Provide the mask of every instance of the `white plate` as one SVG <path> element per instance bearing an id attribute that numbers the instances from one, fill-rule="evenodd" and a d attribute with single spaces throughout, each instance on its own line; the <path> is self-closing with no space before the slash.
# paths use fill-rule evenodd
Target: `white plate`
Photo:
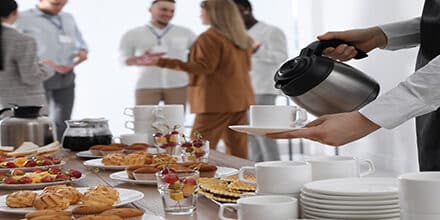
<path id="1" fill-rule="evenodd" d="M 342 219 L 370 219 L 368 220 L 377 219 L 392 218 L 396 218 L 400 217 L 400 212 L 388 214 L 384 214 L 370 215 L 369 214 L 363 215 L 359 215 L 351 214 L 353 215 L 348 214 L 344 215 L 345 214 L 333 214 L 318 212 L 316 212 L 304 210 L 302 211 L 306 214 L 315 216 L 323 218 Z"/>
<path id="2" fill-rule="evenodd" d="M 361 206 L 341 205 L 330 205 L 307 202 L 302 199 L 300 201 L 303 207 L 310 207 L 322 209 L 331 210 L 345 210 L 343 211 L 352 210 L 383 210 L 398 209 L 400 208 L 399 204 L 386 205 L 368 206 Z"/>
<path id="3" fill-rule="evenodd" d="M 310 192 L 302 188 L 301 193 L 308 197 L 318 199 L 335 200 L 340 201 L 338 200 L 345 201 L 367 201 L 374 200 L 372 201 L 385 200 L 389 200 L 398 199 L 398 194 L 394 195 L 376 196 L 338 196 L 322 194 Z"/>
<path id="4" fill-rule="evenodd" d="M 113 188 L 116 189 L 119 193 L 119 201 L 118 201 L 113 205 L 116 207 L 122 206 L 139 200 L 143 198 L 144 194 L 141 192 L 134 190 L 119 188 Z M 4 196 L 0 196 L 0 212 L 8 213 L 21 214 L 26 214 L 30 212 L 36 211 L 36 209 L 32 207 L 24 208 L 11 208 L 6 205 L 6 199 L 7 195 L 2 195 Z M 88 187 L 78 187 L 80 188 L 75 188 L 82 193 L 86 192 L 88 189 Z M 71 205 L 66 210 L 70 211 L 75 207 L 80 205 Z M 33 192 L 39 193 L 43 192 L 41 191 L 43 190 L 38 190 Z"/>
<path id="5" fill-rule="evenodd" d="M 47 169 L 53 167 L 60 167 L 66 164 L 66 162 L 65 161 L 61 161 L 60 164 L 57 164 L 45 166 L 26 167 L 18 168 L 0 168 L 0 171 L 10 171 L 12 169 L 19 169 L 25 171 L 31 171 L 38 168 L 43 169 Z"/>
<path id="6" fill-rule="evenodd" d="M 303 127 L 301 126 L 296 127 L 276 128 L 272 128 L 256 127 L 252 127 L 249 125 L 232 125 L 234 126 L 229 126 L 229 128 L 235 131 L 243 133 L 258 135 L 265 135 L 271 133 L 275 133 L 291 131 L 295 130 L 300 129 Z"/>
<path id="7" fill-rule="evenodd" d="M 368 201 L 341 201 L 329 200 L 317 199 L 305 196 L 306 195 L 301 195 L 301 199 L 308 202 L 315 203 L 331 205 L 345 205 L 358 206 L 356 205 L 363 206 L 369 206 L 374 205 L 372 206 L 383 205 L 387 205 L 398 204 L 399 200 L 399 199 L 392 200 L 388 200 Z"/>
<path id="8" fill-rule="evenodd" d="M 104 157 L 100 155 L 95 155 L 91 153 L 92 152 L 88 150 L 86 151 L 81 151 L 77 153 L 76 152 L 77 157 L 86 158 L 100 158 Z"/>
<path id="9" fill-rule="evenodd" d="M 128 166 L 122 166 L 106 165 L 102 164 L 102 158 L 98 158 L 100 159 L 93 159 L 85 161 L 83 163 L 85 166 L 98 168 L 108 170 L 123 170 Z"/>
<path id="10" fill-rule="evenodd" d="M 112 179 L 121 181 L 126 182 L 137 184 L 148 185 L 156 185 L 157 182 L 156 179 L 152 180 L 135 180 L 128 178 L 126 171 L 121 171 L 119 172 L 111 173 L 109 177 Z M 220 167 L 220 165 L 217 169 L 215 176 L 217 178 L 219 178 L 225 176 L 233 175 L 238 172 L 238 170 L 234 168 L 224 167 Z"/>
<path id="11" fill-rule="evenodd" d="M 61 181 L 46 183 L 42 183 L 24 184 L 0 184 L 0 189 L 5 189 L 20 190 L 41 189 L 42 189 L 47 186 L 56 185 L 66 184 L 73 183 L 77 181 L 79 181 L 85 178 L 86 175 L 85 174 L 81 174 L 83 175 L 79 178 L 75 178 L 70 181 Z"/>
<path id="12" fill-rule="evenodd" d="M 301 207 L 304 209 L 310 211 L 319 212 L 323 212 L 333 214 L 358 214 L 362 215 L 367 214 L 380 214 L 399 213 L 400 211 L 400 209 L 396 209 L 380 210 L 328 210 L 310 207 Z"/>
<path id="13" fill-rule="evenodd" d="M 310 192 L 329 195 L 344 196 L 354 196 L 358 195 L 362 196 L 385 195 L 398 195 L 398 182 L 397 178 L 379 178 L 367 177 L 365 178 L 350 178 L 330 179 L 311 182 L 304 185 L 304 189 Z"/>
<path id="14" fill-rule="evenodd" d="M 145 214 L 142 216 L 142 220 L 164 220 L 166 219 L 160 216 Z"/>

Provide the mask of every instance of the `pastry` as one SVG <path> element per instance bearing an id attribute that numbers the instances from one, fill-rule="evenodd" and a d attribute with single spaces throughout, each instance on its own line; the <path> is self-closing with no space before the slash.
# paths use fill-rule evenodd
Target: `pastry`
<path id="1" fill-rule="evenodd" d="M 119 198 L 119 192 L 111 187 L 103 186 L 105 185 L 98 185 L 98 186 L 91 188 L 86 192 L 81 200 L 84 205 L 96 206 L 105 205 L 113 205 Z"/>
<path id="2" fill-rule="evenodd" d="M 75 207 L 72 211 L 73 214 L 78 215 L 88 215 L 99 214 L 104 211 L 108 210 L 113 209 L 113 206 L 109 205 L 90 206 L 88 205 L 80 205 L 82 206 Z"/>
<path id="3" fill-rule="evenodd" d="M 149 146 L 148 144 L 140 143 L 135 143 L 131 145 L 126 147 L 125 148 L 124 150 L 128 153 L 130 153 L 139 151 L 143 152 L 141 151 L 145 151 L 147 150 Z"/>
<path id="4" fill-rule="evenodd" d="M 133 208 L 115 208 L 103 212 L 101 215 L 116 215 L 122 218 L 126 218 L 142 216 L 144 213 L 142 210 Z"/>
<path id="5" fill-rule="evenodd" d="M 44 216 L 54 216 L 52 215 L 61 216 L 72 216 L 72 212 L 68 211 L 57 210 L 51 209 L 47 209 L 49 210 L 40 210 L 29 213 L 25 215 L 25 218 L 29 219 L 33 219 L 37 217 Z"/>
<path id="6" fill-rule="evenodd" d="M 10 194 L 6 197 L 6 202 L 7 206 L 13 208 L 17 208 L 32 207 L 34 201 L 37 195 L 38 194 L 31 191 L 18 191 Z"/>
<path id="7" fill-rule="evenodd" d="M 72 217 L 70 216 L 54 214 L 55 215 L 47 215 L 35 217 L 30 219 L 31 220 L 72 220 Z"/>
<path id="8" fill-rule="evenodd" d="M 90 152 L 94 155 L 101 156 L 102 154 L 101 155 L 101 150 L 104 146 L 105 148 L 105 145 L 93 145 L 95 146 L 91 146 L 89 149 Z"/>
<path id="9" fill-rule="evenodd" d="M 108 146 L 114 146 L 122 148 L 125 148 L 129 146 L 127 144 L 119 143 L 113 143 Z"/>
<path id="10" fill-rule="evenodd" d="M 215 176 L 217 169 L 217 167 L 216 166 L 205 163 L 197 163 L 189 166 L 189 168 L 194 169 L 192 170 L 197 170 L 201 173 L 199 173 L 200 177 L 206 177 L 211 178 Z"/>
<path id="11" fill-rule="evenodd" d="M 133 175 L 134 179 L 139 180 L 155 180 L 156 178 L 156 173 L 160 171 L 161 170 L 153 166 L 144 166 L 142 167 L 137 169 L 133 171 Z"/>
<path id="12" fill-rule="evenodd" d="M 102 159 L 102 163 L 105 165 L 117 165 L 115 166 L 123 165 L 125 157 L 125 154 L 119 153 L 112 153 L 107 155 Z"/>
<path id="13" fill-rule="evenodd" d="M 78 220 L 122 220 L 122 218 L 116 215 L 87 215 L 89 216 L 85 216 L 78 218 L 76 219 Z"/>
<path id="14" fill-rule="evenodd" d="M 139 154 L 133 153 L 132 154 L 128 154 L 125 158 L 123 164 L 129 166 L 140 165 L 149 164 L 152 162 L 151 158 L 146 155 Z"/>
<path id="15" fill-rule="evenodd" d="M 230 182 L 238 181 L 239 179 L 237 175 L 234 175 L 230 176 L 226 176 L 221 178 L 221 180 L 226 181 L 232 183 Z M 256 181 L 256 176 L 254 175 L 244 175 L 245 180 Z"/>
<path id="16" fill-rule="evenodd" d="M 158 164 L 165 164 L 169 163 L 167 164 L 175 163 L 177 162 L 177 158 L 168 154 L 157 154 L 159 155 L 155 155 L 155 157 L 153 159 L 153 163 Z"/>
<path id="17" fill-rule="evenodd" d="M 57 192 L 53 193 L 43 193 L 37 196 L 34 201 L 33 205 L 36 209 L 40 210 L 45 209 L 54 209 L 58 208 L 63 210 L 70 206 L 70 202 L 68 198 L 66 198 L 61 194 Z"/>
<path id="18" fill-rule="evenodd" d="M 147 165 L 138 165 L 134 166 L 128 166 L 126 169 L 126 171 L 128 178 L 133 179 L 135 179 L 133 175 L 133 171 L 142 167 L 146 166 Z"/>
<path id="19" fill-rule="evenodd" d="M 229 189 L 234 190 L 249 192 L 255 192 L 256 190 L 256 186 L 252 184 L 246 183 L 239 181 L 233 181 L 235 182 L 231 182 L 228 186 Z"/>
<path id="20" fill-rule="evenodd" d="M 116 153 L 122 153 L 124 148 L 123 146 L 115 145 L 106 145 L 104 146 L 100 149 L 100 151 L 101 155 L 105 156 L 109 154 Z"/>
<path id="21" fill-rule="evenodd" d="M 58 185 L 54 186 L 50 186 L 45 188 L 43 192 L 58 193 L 62 195 L 66 198 L 69 199 L 70 204 L 74 204 L 78 203 L 81 199 L 83 195 L 77 190 L 73 187 L 64 185 Z"/>

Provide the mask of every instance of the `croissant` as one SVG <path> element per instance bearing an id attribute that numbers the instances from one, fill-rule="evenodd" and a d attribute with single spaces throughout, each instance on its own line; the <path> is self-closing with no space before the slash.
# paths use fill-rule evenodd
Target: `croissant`
<path id="1" fill-rule="evenodd" d="M 36 209 L 40 210 L 45 209 L 51 209 L 58 208 L 63 210 L 70 206 L 70 202 L 68 198 L 66 198 L 61 194 L 56 192 L 54 193 L 46 193 L 48 192 L 38 195 L 35 199 L 33 205 Z"/>
<path id="2" fill-rule="evenodd" d="M 113 205 L 117 200 L 110 194 L 106 194 L 95 191 L 88 191 L 90 192 L 86 192 L 81 200 L 84 205 L 90 206 L 109 205 Z"/>
<path id="3" fill-rule="evenodd" d="M 125 157 L 124 162 L 123 164 L 129 166 L 144 165 L 152 162 L 152 159 L 149 157 L 145 155 L 139 154 L 130 154 Z"/>
<path id="4" fill-rule="evenodd" d="M 31 191 L 18 191 L 10 194 L 6 197 L 6 202 L 7 206 L 13 208 L 17 208 L 32 207 L 34 201 L 37 195 L 38 194 Z"/>

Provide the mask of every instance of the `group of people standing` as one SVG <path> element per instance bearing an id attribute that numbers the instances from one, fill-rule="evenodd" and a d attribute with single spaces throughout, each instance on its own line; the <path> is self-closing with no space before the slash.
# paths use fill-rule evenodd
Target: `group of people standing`
<path id="1" fill-rule="evenodd" d="M 247 110 L 251 104 L 275 104 L 275 99 L 278 93 L 273 86 L 273 74 L 280 64 L 287 59 L 287 47 L 284 33 L 278 28 L 257 20 L 253 15 L 251 3 L 247 0 L 210 0 L 201 2 L 201 22 L 210 27 L 197 38 L 189 29 L 171 23 L 175 9 L 175 0 L 154 0 L 150 8 L 151 18 L 151 23 L 130 30 L 123 37 L 120 44 L 121 60 L 125 65 L 138 67 L 141 73 L 136 87 L 136 105 L 157 104 L 160 100 L 167 104 L 185 104 L 187 95 L 191 110 L 196 116 L 192 129 L 210 141 L 211 147 L 215 149 L 220 139 L 224 141 L 227 153 L 237 156 L 251 159 L 256 161 L 280 159 L 275 141 L 260 137 L 251 137 L 250 142 L 251 150 L 249 155 L 247 135 L 234 132 L 227 127 L 231 125 L 247 124 Z"/>
<path id="2" fill-rule="evenodd" d="M 162 101 L 166 104 L 186 104 L 188 99 L 191 110 L 196 116 L 193 129 L 210 141 L 211 147 L 215 149 L 220 139 L 224 140 L 227 152 L 243 158 L 248 158 L 248 144 L 247 135 L 234 132 L 227 127 L 231 125 L 247 124 L 247 110 L 251 104 L 275 104 L 275 99 L 278 93 L 273 87 L 273 74 L 280 64 L 287 59 L 287 47 L 284 33 L 278 28 L 257 20 L 253 15 L 251 3 L 247 0 L 209 0 L 201 2 L 201 19 L 203 24 L 210 27 L 197 37 L 189 28 L 171 24 L 175 9 L 175 0 L 153 0 L 149 9 L 152 18 L 149 23 L 132 29 L 122 36 L 120 44 L 120 55 L 123 65 L 139 69 L 140 73 L 135 92 L 136 105 L 155 105 Z M 70 119 L 74 100 L 74 67 L 87 59 L 88 48 L 71 14 L 61 11 L 68 0 L 40 0 L 35 8 L 22 12 L 18 17 L 17 6 L 14 0 L 2 0 L 1 7 L 2 31 L 2 68 L 0 72 L 0 106 L 4 107 L 11 103 L 22 105 L 44 105 L 49 107 L 47 111 L 56 124 L 58 140 L 62 137 L 65 128 L 64 121 Z M 279 159 L 276 142 L 262 137 L 251 137 L 251 159 L 258 161 Z"/>

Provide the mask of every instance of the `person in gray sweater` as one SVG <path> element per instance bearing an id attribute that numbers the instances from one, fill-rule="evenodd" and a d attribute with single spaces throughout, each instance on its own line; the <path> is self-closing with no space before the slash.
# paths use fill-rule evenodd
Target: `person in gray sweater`
<path id="1" fill-rule="evenodd" d="M 45 91 L 43 85 L 43 81 L 55 74 L 53 61 L 40 61 L 37 55 L 37 48 L 35 40 L 31 37 L 25 35 L 17 31 L 13 25 L 17 19 L 18 13 L 18 4 L 13 0 L 1 0 L 0 5 L 0 15 L 1 19 L 0 32 L 0 108 L 8 107 L 12 104 L 23 105 L 43 105 L 42 114 L 48 114 L 46 104 Z"/>

